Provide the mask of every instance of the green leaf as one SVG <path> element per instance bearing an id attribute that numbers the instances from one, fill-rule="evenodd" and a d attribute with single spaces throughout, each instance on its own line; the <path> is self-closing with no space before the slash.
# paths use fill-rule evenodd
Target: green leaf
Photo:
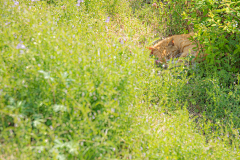
<path id="1" fill-rule="evenodd" d="M 203 16 L 206 16 L 208 14 L 208 10 L 206 8 L 203 13 Z"/>
<path id="2" fill-rule="evenodd" d="M 235 49 L 237 50 L 234 50 L 233 54 L 236 55 L 234 54 L 240 53 L 240 49 Z"/>
<path id="3" fill-rule="evenodd" d="M 201 21 L 202 22 L 207 21 L 208 17 L 203 17 Z"/>
<path id="4" fill-rule="evenodd" d="M 190 19 L 187 23 L 187 25 L 190 25 L 191 23 Z"/>

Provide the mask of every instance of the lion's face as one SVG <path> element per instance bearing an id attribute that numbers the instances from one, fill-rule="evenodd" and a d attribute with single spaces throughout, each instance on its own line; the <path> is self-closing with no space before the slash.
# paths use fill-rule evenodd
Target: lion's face
<path id="1" fill-rule="evenodd" d="M 175 46 L 174 45 L 173 40 L 169 38 L 168 38 L 166 39 L 165 39 L 161 41 L 152 47 L 149 47 L 149 48 L 151 51 L 150 55 L 154 55 L 161 63 L 166 63 L 166 61 L 170 59 L 175 57 L 178 53 L 180 53 L 179 49 Z"/>

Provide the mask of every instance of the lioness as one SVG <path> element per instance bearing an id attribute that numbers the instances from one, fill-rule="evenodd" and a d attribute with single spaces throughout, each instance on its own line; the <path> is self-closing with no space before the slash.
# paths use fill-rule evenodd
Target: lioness
<path id="1" fill-rule="evenodd" d="M 195 58 L 192 60 L 195 61 L 196 57 L 198 57 L 198 51 L 196 51 L 196 49 L 197 45 L 193 43 L 189 40 L 190 37 L 194 35 L 194 33 L 191 33 L 189 34 L 175 35 L 167 38 L 158 42 L 158 43 L 151 47 L 147 47 L 151 50 L 151 55 L 153 55 L 162 63 L 166 63 L 169 59 L 174 58 L 179 58 L 181 59 L 177 61 L 180 62 L 182 62 L 181 58 L 183 57 L 187 57 L 189 55 L 193 55 Z"/>

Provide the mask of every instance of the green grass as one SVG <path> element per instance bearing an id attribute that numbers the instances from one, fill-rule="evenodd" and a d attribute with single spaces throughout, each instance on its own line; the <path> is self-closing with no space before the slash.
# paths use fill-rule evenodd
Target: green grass
<path id="1" fill-rule="evenodd" d="M 142 11 L 135 1 L 92 1 L 86 0 L 78 6 L 76 1 L 29 1 L 25 0 L 15 4 L 11 1 L 0 2 L 0 53 L 0 138 L 1 144 L 0 155 L 1 159 L 239 159 L 239 85 L 236 77 L 229 80 L 221 79 L 221 74 L 202 76 L 182 67 L 169 71 L 156 68 L 146 48 L 154 38 L 161 34 L 160 29 L 155 36 L 155 26 L 150 25 L 158 20 L 152 18 L 157 13 L 151 12 L 152 6 L 145 4 Z M 143 17 L 145 13 L 149 13 L 149 17 Z M 111 21 L 106 22 L 109 16 Z"/>

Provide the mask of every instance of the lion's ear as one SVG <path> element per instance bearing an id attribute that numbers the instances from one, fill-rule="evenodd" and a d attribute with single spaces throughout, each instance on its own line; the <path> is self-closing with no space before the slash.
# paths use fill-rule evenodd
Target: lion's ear
<path id="1" fill-rule="evenodd" d="M 174 46 L 174 42 L 173 38 L 171 38 L 169 44 L 168 42 L 168 46 Z"/>

